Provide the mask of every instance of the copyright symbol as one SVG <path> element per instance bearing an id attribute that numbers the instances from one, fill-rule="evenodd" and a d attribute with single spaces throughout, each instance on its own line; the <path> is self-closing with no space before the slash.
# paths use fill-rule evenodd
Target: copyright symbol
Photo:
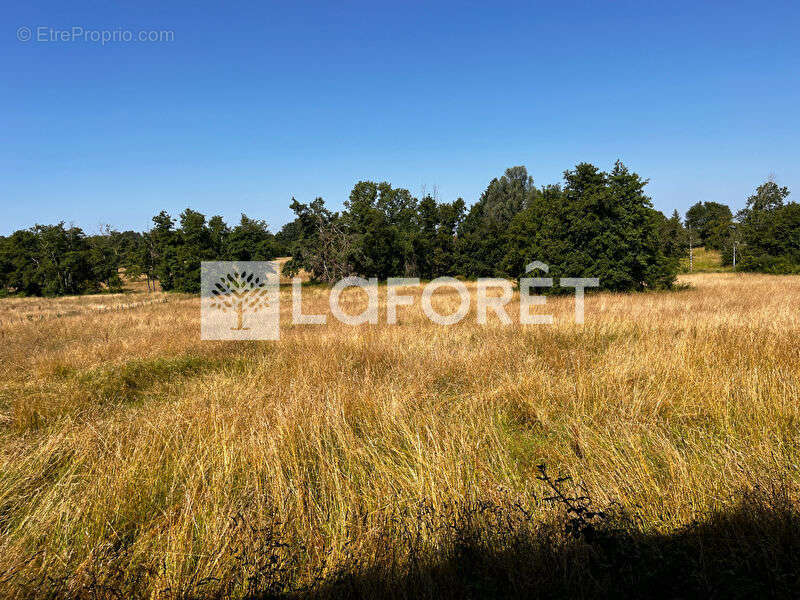
<path id="1" fill-rule="evenodd" d="M 26 42 L 30 40 L 32 36 L 32 32 L 30 28 L 24 26 L 17 29 L 16 36 L 19 41 Z"/>

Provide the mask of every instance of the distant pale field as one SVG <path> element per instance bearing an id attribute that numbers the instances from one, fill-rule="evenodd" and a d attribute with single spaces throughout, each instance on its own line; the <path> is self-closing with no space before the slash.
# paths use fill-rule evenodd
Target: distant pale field
<path id="1" fill-rule="evenodd" d="M 640 516 L 642 531 L 669 532 L 733 503 L 742 491 L 787 479 L 797 483 L 800 440 L 800 277 L 712 273 L 680 276 L 691 288 L 668 293 L 587 295 L 585 325 L 573 323 L 573 297 L 551 298 L 535 311 L 555 315 L 553 326 L 476 325 L 475 304 L 462 323 L 448 328 L 430 323 L 421 312 L 418 291 L 413 306 L 399 308 L 400 326 L 387 326 L 384 305 L 378 326 L 292 326 L 289 287 L 282 288 L 282 338 L 276 342 L 201 342 L 198 298 L 144 293 L 73 298 L 0 300 L 0 597 L 24 596 L 41 589 L 134 589 L 158 596 L 244 594 L 257 552 L 256 533 L 277 530 L 287 546 L 273 551 L 297 556 L 291 576 L 299 580 L 342 567 L 348 559 L 379 556 L 386 524 L 402 528 L 420 506 L 442 511 L 454 501 L 516 502 L 545 521 L 559 509 L 545 502 L 535 466 L 546 462 L 551 473 L 572 475 L 599 505 L 613 500 Z M 313 286 L 303 289 L 306 313 L 327 312 L 327 288 Z M 457 295 L 436 296 L 442 311 L 456 308 Z M 354 313 L 363 299 L 353 289 L 344 296 Z M 437 529 L 419 534 L 435 546 Z"/>

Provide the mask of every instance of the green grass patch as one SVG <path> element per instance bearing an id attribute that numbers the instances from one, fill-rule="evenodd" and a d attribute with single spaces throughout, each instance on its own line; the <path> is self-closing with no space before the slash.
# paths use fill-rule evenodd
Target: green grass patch
<path id="1" fill-rule="evenodd" d="M 707 249 L 703 247 L 698 247 L 693 249 L 693 257 L 690 271 L 690 259 L 688 255 L 680 260 L 680 272 L 685 273 L 727 272 L 732 271 L 732 266 L 723 266 L 720 251 Z"/>
<path id="2" fill-rule="evenodd" d="M 230 369 L 242 371 L 247 359 L 238 356 L 232 357 L 178 356 L 131 360 L 120 365 L 112 365 L 77 373 L 73 376 L 79 386 L 91 397 L 113 402 L 135 400 L 143 393 L 151 389 L 210 372 L 217 372 Z"/>

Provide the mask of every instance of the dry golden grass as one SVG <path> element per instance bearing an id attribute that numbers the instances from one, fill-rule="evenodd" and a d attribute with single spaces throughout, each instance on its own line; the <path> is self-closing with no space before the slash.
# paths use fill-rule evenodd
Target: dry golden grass
<path id="1" fill-rule="evenodd" d="M 13 297 L 0 300 L 0 323 L 5 327 L 10 327 L 19 322 L 31 321 L 80 315 L 93 312 L 101 312 L 125 310 L 136 308 L 142 305 L 168 302 L 172 296 L 161 292 L 146 294 L 139 292 L 129 293 L 115 293 L 81 296 L 68 296 L 57 298 L 23 298 Z"/>
<path id="2" fill-rule="evenodd" d="M 448 543 L 443 529 L 419 527 L 421 511 L 447 519 L 454 507 L 480 501 L 521 508 L 540 522 L 556 519 L 559 508 L 543 501 L 536 466 L 544 461 L 552 473 L 571 474 L 600 506 L 614 500 L 639 517 L 640 532 L 666 535 L 707 514 L 734 506 L 745 489 L 798 479 L 800 344 L 800 277 L 729 274 L 700 274 L 681 277 L 692 288 L 670 293 L 588 295 L 585 326 L 573 323 L 573 298 L 551 298 L 539 312 L 555 314 L 555 326 L 476 325 L 474 307 L 463 323 L 446 328 L 427 322 L 418 304 L 399 308 L 400 326 L 387 326 L 384 307 L 378 326 L 291 326 L 289 288 L 283 289 L 280 342 L 204 342 L 199 339 L 199 300 L 187 296 L 137 295 L 132 307 L 130 295 L 55 300 L 19 299 L 0 301 L 0 595 L 7 597 L 121 593 L 160 597 L 245 595 L 259 588 L 271 591 L 384 560 L 413 561 L 416 542 L 434 552 Z M 305 312 L 327 312 L 327 288 L 304 287 Z M 457 297 L 436 295 L 439 303 L 455 308 Z M 360 291 L 345 294 L 356 310 Z M 407 554 L 386 557 L 402 544 Z M 27 314 L 47 314 L 43 319 L 18 318 Z"/>

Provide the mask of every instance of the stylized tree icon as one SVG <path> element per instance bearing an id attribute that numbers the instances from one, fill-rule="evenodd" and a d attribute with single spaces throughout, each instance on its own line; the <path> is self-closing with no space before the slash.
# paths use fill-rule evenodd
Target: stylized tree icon
<path id="1" fill-rule="evenodd" d="M 243 327 L 244 313 L 256 310 L 268 303 L 268 285 L 253 273 L 234 271 L 219 278 L 214 287 L 211 298 L 213 307 L 224 312 L 235 312 L 237 317 L 237 324 L 231 330 L 246 330 L 250 328 Z"/>

